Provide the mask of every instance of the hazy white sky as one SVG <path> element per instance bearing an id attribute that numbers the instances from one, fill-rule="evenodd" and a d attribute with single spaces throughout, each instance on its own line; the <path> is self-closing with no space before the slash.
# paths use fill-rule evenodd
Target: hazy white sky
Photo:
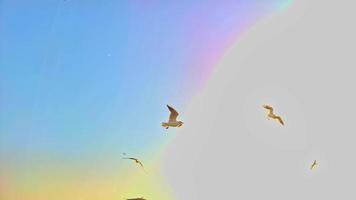
<path id="1" fill-rule="evenodd" d="M 334 1 L 330 0 L 295 0 L 294 4 L 288 9 L 265 18 L 256 24 L 228 51 L 203 91 L 195 97 L 187 110 L 181 117 L 185 123 L 185 127 L 177 131 L 176 139 L 168 146 L 163 164 L 166 177 L 177 198 L 183 200 L 212 199 L 271 199 L 275 200 L 296 199 L 356 199 L 355 187 L 356 173 L 355 117 L 356 109 L 355 80 L 356 17 L 355 8 L 356 2 L 349 0 Z M 274 106 L 277 114 L 284 116 L 286 126 L 282 127 L 276 122 L 267 120 L 262 104 L 270 104 Z M 315 171 L 308 170 L 314 159 L 318 160 L 320 164 Z"/>

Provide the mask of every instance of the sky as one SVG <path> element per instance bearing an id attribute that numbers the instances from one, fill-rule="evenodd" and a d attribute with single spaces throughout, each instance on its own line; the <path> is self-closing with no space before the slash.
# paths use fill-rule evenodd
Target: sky
<path id="1" fill-rule="evenodd" d="M 356 2 L 350 1 L 299 0 L 282 12 L 274 13 L 259 21 L 244 34 L 225 54 L 217 66 L 214 73 L 205 86 L 190 102 L 185 111 L 185 126 L 167 147 L 162 160 L 163 171 L 167 182 L 174 189 L 173 193 L 178 199 L 191 200 L 241 199 L 248 200 L 264 199 L 269 200 L 332 199 L 355 199 L 354 181 L 356 177 L 355 136 L 354 116 L 356 111 L 355 78 L 355 59 L 353 54 L 356 42 L 354 36 L 356 32 L 354 7 Z M 272 105 L 276 114 L 282 116 L 285 127 L 273 120 L 267 120 L 264 104 Z M 320 164 L 313 170 L 309 169 L 315 159 Z"/>
<path id="2" fill-rule="evenodd" d="M 171 191 L 176 191 L 162 178 L 159 162 L 166 146 L 175 140 L 176 131 L 163 129 L 160 124 L 168 118 L 167 104 L 174 106 L 181 114 L 182 118 L 186 117 L 185 112 L 192 99 L 206 87 L 222 58 L 232 46 L 239 43 L 241 36 L 248 34 L 248 30 L 258 22 L 274 13 L 286 12 L 293 2 L 288 0 L 249 1 L 245 0 L 209 1 L 146 1 L 134 0 L 130 1 L 38 0 L 25 1 L 15 0 L 0 0 L 0 162 L 0 197 L 5 200 L 28 199 L 115 199 L 125 196 L 145 195 L 157 199 L 175 199 Z M 139 170 L 121 159 L 123 153 L 140 158 L 145 162 L 152 173 L 143 176 Z"/>

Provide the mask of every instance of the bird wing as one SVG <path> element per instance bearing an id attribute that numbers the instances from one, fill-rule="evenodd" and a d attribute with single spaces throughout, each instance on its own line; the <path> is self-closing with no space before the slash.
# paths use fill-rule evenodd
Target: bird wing
<path id="1" fill-rule="evenodd" d="M 272 108 L 274 107 L 267 105 L 262 106 L 269 111 L 269 114 L 273 114 L 274 109 Z"/>
<path id="2" fill-rule="evenodd" d="M 136 161 L 138 159 L 131 157 L 125 157 L 122 159 L 128 159 Z"/>
<path id="3" fill-rule="evenodd" d="M 271 110 L 269 111 L 273 112 L 273 107 L 268 105 L 267 105 L 262 106 L 266 109 Z"/>
<path id="4" fill-rule="evenodd" d="M 317 164 L 316 161 L 314 161 L 311 167 L 312 170 Z"/>
<path id="5" fill-rule="evenodd" d="M 144 168 L 144 167 L 141 161 L 137 160 L 136 162 L 143 168 Z"/>
<path id="6" fill-rule="evenodd" d="M 167 106 L 170 112 L 169 121 L 170 122 L 175 122 L 177 118 L 177 117 L 179 114 L 175 109 L 168 105 Z"/>
<path id="7" fill-rule="evenodd" d="M 315 163 L 313 163 L 311 167 L 312 170 L 315 166 Z"/>
<path id="8" fill-rule="evenodd" d="M 284 123 L 281 117 L 280 116 L 276 116 L 275 119 L 277 119 L 283 126 L 284 124 Z"/>
<path id="9" fill-rule="evenodd" d="M 127 157 L 122 159 L 129 159 L 134 161 L 138 163 L 140 162 L 138 159 L 130 157 Z"/>
<path id="10" fill-rule="evenodd" d="M 136 162 L 141 166 L 142 170 L 146 173 L 146 171 L 143 164 L 141 164 L 143 163 L 137 160 Z"/>

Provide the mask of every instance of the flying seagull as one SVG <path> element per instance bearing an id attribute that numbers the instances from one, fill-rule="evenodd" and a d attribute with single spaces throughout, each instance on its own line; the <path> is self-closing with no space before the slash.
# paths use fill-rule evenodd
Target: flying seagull
<path id="1" fill-rule="evenodd" d="M 316 160 L 315 159 L 313 163 L 310 168 L 312 171 L 318 164 Z"/>
<path id="2" fill-rule="evenodd" d="M 284 125 L 284 123 L 281 117 L 277 115 L 276 116 L 273 112 L 273 107 L 268 105 L 263 105 L 263 107 L 269 111 L 267 117 L 269 120 L 270 118 L 278 120 L 280 124 Z"/>
<path id="3" fill-rule="evenodd" d="M 169 121 L 167 122 L 162 122 L 162 126 L 166 128 L 167 130 L 170 127 L 180 127 L 184 124 L 183 123 L 182 121 L 178 121 L 176 120 L 178 115 L 180 114 L 175 110 L 175 109 L 168 105 L 167 106 L 170 112 Z"/>
<path id="4" fill-rule="evenodd" d="M 122 159 L 129 159 L 135 161 L 135 163 L 139 164 L 144 171 L 145 171 L 144 168 L 144 167 L 142 163 L 142 162 L 135 158 L 131 157 L 125 157 Z"/>

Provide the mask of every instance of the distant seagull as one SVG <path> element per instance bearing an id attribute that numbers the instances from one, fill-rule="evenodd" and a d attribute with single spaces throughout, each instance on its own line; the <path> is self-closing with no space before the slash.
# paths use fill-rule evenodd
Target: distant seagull
<path id="1" fill-rule="evenodd" d="M 129 159 L 135 161 L 135 163 L 139 164 L 144 171 L 145 171 L 144 168 L 143 164 L 142 163 L 142 162 L 135 158 L 129 157 L 125 157 L 122 159 Z"/>
<path id="2" fill-rule="evenodd" d="M 162 126 L 166 128 L 167 130 L 170 127 L 181 127 L 184 123 L 182 121 L 178 121 L 176 120 L 178 115 L 180 114 L 175 110 L 175 109 L 168 105 L 167 106 L 170 112 L 169 121 L 167 122 L 162 122 Z"/>
<path id="3" fill-rule="evenodd" d="M 128 200 L 147 200 L 145 199 L 141 197 L 142 198 L 135 198 L 125 199 Z"/>
<path id="4" fill-rule="evenodd" d="M 277 115 L 276 116 L 273 112 L 273 107 L 272 107 L 268 105 L 263 105 L 264 108 L 268 110 L 269 110 L 267 117 L 269 120 L 270 118 L 278 120 L 280 124 L 284 125 L 284 123 L 281 117 Z"/>
<path id="5" fill-rule="evenodd" d="M 312 171 L 318 164 L 316 160 L 315 159 L 313 163 L 310 168 Z"/>

